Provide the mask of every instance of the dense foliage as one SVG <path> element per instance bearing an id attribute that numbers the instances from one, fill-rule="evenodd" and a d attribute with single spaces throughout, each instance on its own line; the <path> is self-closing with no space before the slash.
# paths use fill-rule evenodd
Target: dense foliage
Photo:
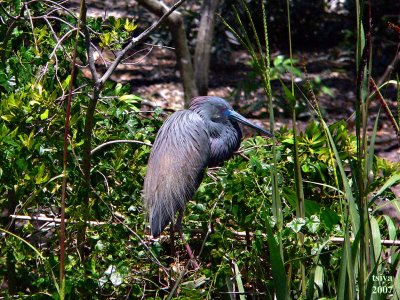
<path id="1" fill-rule="evenodd" d="M 82 198 L 82 163 L 85 116 L 92 88 L 90 79 L 84 75 L 87 59 L 84 41 L 78 43 L 78 74 L 74 84 L 67 163 L 67 194 L 66 279 L 64 292 L 67 299 L 88 298 L 162 298 L 171 293 L 175 283 L 180 283 L 175 296 L 182 299 L 224 298 L 230 292 L 246 292 L 255 297 L 274 298 L 267 227 L 271 225 L 275 234 L 279 230 L 272 206 L 271 161 L 276 157 L 279 192 L 282 200 L 283 228 L 280 234 L 292 298 L 301 296 L 301 264 L 312 267 L 305 269 L 307 279 L 317 286 L 316 297 L 333 297 L 337 296 L 344 247 L 331 241 L 331 237 L 343 237 L 347 228 L 347 211 L 340 200 L 345 189 L 337 161 L 333 156 L 329 139 L 321 122 L 313 121 L 297 137 L 304 190 L 305 218 L 296 218 L 294 132 L 284 127 L 276 135 L 276 154 L 270 150 L 275 140 L 256 137 L 247 138 L 236 156 L 222 166 L 209 170 L 194 199 L 188 203 L 183 228 L 201 264 L 200 270 L 181 275 L 187 262 L 184 246 L 177 242 L 177 256 L 171 256 L 170 238 L 166 232 L 158 241 L 150 238 L 141 198 L 142 185 L 151 144 L 166 115 L 160 109 L 142 112 L 142 98 L 132 94 L 129 84 L 107 82 L 96 108 L 92 144 L 91 194 L 88 219 L 93 221 L 86 232 L 85 258 L 78 255 L 77 234 L 85 219 Z M 0 15 L 6 26 L 1 27 L 0 34 L 4 37 L 0 47 L 1 68 L 0 73 L 0 206 L 2 210 L 0 261 L 0 293 L 12 297 L 61 298 L 57 288 L 60 248 L 58 223 L 35 220 L 10 219 L 10 215 L 59 217 L 63 171 L 63 148 L 67 89 L 71 79 L 71 65 L 74 42 L 73 28 L 77 21 L 70 15 L 50 18 L 48 1 L 34 1 L 28 5 L 18 1 L 3 1 Z M 136 26 L 131 19 L 88 19 L 90 28 L 102 47 L 118 51 Z M 356 160 L 357 145 L 355 136 L 348 132 L 344 120 L 328 126 L 342 164 L 351 180 L 352 163 Z M 400 173 L 400 166 L 373 156 L 368 192 L 372 195 L 387 182 L 394 184 L 393 175 Z M 377 240 L 397 239 L 394 222 L 389 218 L 370 214 Z M 400 257 L 392 251 L 390 260 L 379 260 L 379 274 L 395 279 Z M 378 196 L 388 201 L 396 198 L 391 189 L 383 189 Z M 277 78 L 282 72 L 283 59 L 273 67 Z M 116 143 L 104 144 L 116 140 L 124 140 Z"/>

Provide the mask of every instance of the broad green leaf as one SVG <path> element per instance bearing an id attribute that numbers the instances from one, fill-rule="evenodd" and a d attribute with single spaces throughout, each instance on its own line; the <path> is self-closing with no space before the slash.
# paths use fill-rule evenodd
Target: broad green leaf
<path id="1" fill-rule="evenodd" d="M 375 263 L 378 263 L 379 259 L 381 255 L 382 248 L 381 241 L 381 234 L 379 229 L 379 225 L 375 218 L 376 217 L 370 216 L 371 231 L 373 246 L 375 259 Z"/>
<path id="2" fill-rule="evenodd" d="M 134 30 L 137 28 L 138 24 L 137 26 L 134 22 L 134 20 L 130 21 L 127 19 L 125 20 L 124 29 L 129 32 L 135 31 Z"/>
<path id="3" fill-rule="evenodd" d="M 143 100 L 141 97 L 131 94 L 127 94 L 129 95 L 124 95 L 119 97 L 119 100 L 129 103 L 135 103 L 139 102 Z"/>
<path id="4" fill-rule="evenodd" d="M 12 122 L 12 121 L 14 118 L 14 116 L 9 114 L 7 115 L 2 115 L 1 118 L 6 121 L 8 122 Z"/>
<path id="5" fill-rule="evenodd" d="M 43 120 L 47 119 L 49 114 L 49 110 L 47 109 L 40 115 L 40 119 Z"/>
<path id="6" fill-rule="evenodd" d="M 301 228 L 306 224 L 306 220 L 302 218 L 295 218 L 295 219 L 288 223 L 287 224 L 286 226 L 291 229 L 296 233 L 300 232 Z"/>
<path id="7" fill-rule="evenodd" d="M 104 33 L 100 35 L 100 40 L 99 45 L 102 47 L 106 47 L 111 43 L 112 39 L 111 33 L 109 32 L 105 33 Z"/>
<path id="8" fill-rule="evenodd" d="M 121 83 L 117 83 L 115 87 L 115 94 L 118 95 L 119 95 L 120 92 L 123 86 Z"/>
<path id="9" fill-rule="evenodd" d="M 310 232 L 315 233 L 316 233 L 318 229 L 320 224 L 320 221 L 318 217 L 319 216 L 313 215 L 306 221 L 306 225 Z"/>

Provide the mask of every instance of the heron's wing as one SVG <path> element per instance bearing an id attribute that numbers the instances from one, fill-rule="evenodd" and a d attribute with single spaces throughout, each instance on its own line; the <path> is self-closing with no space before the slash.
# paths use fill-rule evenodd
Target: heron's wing
<path id="1" fill-rule="evenodd" d="M 174 217 L 177 210 L 184 209 L 186 202 L 191 199 L 199 186 L 204 175 L 204 171 L 208 163 L 210 152 L 210 145 L 208 132 L 202 118 L 196 113 L 189 110 L 184 110 L 172 114 L 165 122 L 160 129 L 152 148 L 145 178 L 143 194 L 144 202 L 149 214 L 152 236 L 157 237 L 161 232 Z"/>

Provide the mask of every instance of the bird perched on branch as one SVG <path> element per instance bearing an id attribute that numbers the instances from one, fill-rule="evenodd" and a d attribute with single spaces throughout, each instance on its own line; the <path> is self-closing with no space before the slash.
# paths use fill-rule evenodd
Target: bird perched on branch
<path id="1" fill-rule="evenodd" d="M 221 98 L 209 96 L 193 98 L 189 109 L 175 112 L 167 119 L 159 130 L 151 151 L 144 183 L 143 197 L 145 206 L 149 214 L 150 227 L 153 237 L 158 237 L 169 223 L 174 223 L 176 212 L 180 212 L 175 224 L 186 247 L 187 251 L 193 262 L 193 255 L 190 248 L 183 238 L 181 223 L 186 202 L 192 198 L 203 179 L 206 168 L 217 166 L 229 159 L 240 146 L 242 133 L 238 123 L 246 125 L 268 136 L 273 136 L 270 132 L 261 127 L 254 124 L 233 110 L 229 103 Z"/>

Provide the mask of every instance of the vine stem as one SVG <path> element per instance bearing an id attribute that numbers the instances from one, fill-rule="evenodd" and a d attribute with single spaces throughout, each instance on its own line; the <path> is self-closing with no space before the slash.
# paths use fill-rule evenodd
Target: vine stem
<path id="1" fill-rule="evenodd" d="M 67 167 L 68 149 L 69 137 L 70 123 L 71 107 L 73 86 L 76 75 L 76 66 L 75 68 L 77 53 L 77 47 L 79 38 L 80 26 L 80 21 L 78 23 L 75 40 L 73 55 L 71 63 L 71 74 L 68 91 L 68 95 L 66 108 L 65 123 L 64 141 L 63 148 L 63 179 L 62 183 L 61 206 L 60 239 L 60 288 L 61 286 L 60 295 L 60 299 L 64 299 L 65 273 L 65 212 L 67 177 Z M 81 20 L 86 13 L 85 8 L 85 0 L 81 0 L 80 7 L 80 18 Z"/>

